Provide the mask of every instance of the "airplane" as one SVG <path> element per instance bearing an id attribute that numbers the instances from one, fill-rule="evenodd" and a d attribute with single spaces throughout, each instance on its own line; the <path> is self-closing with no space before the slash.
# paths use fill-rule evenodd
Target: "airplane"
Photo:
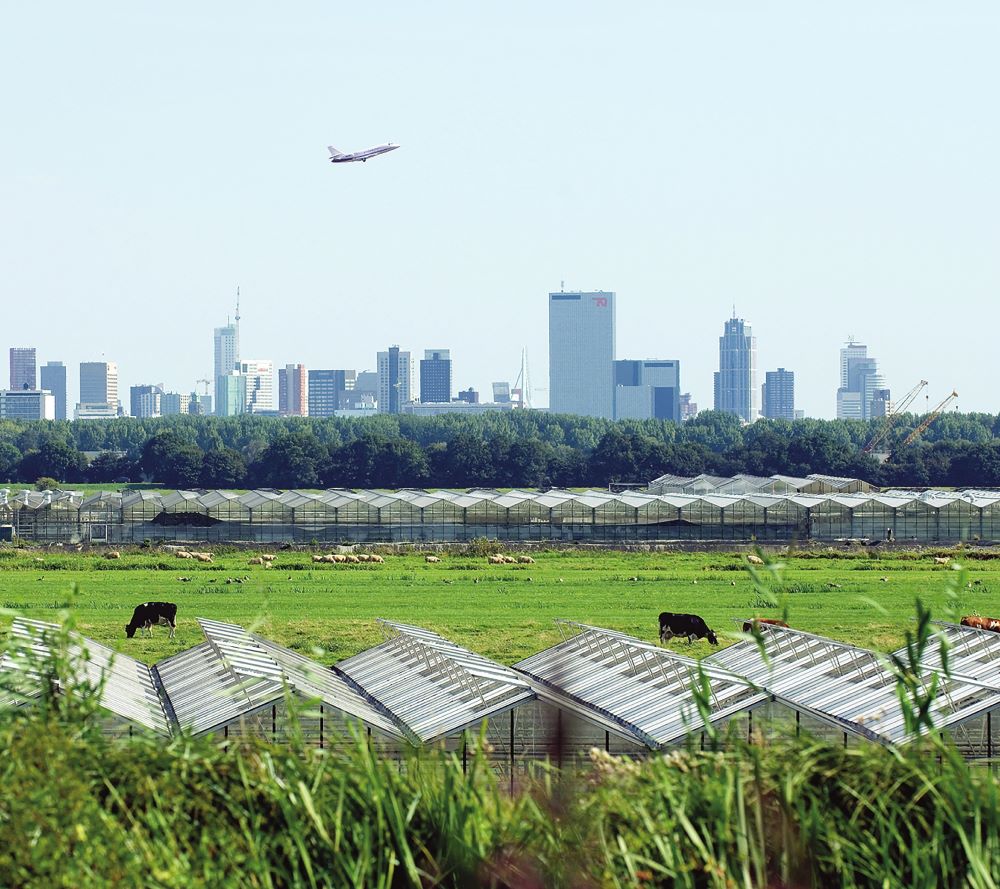
<path id="1" fill-rule="evenodd" d="M 340 163 L 360 161 L 365 162 L 370 158 L 396 149 L 401 146 L 390 143 L 373 147 L 366 150 L 350 153 L 344 153 L 340 151 L 332 146 L 327 146 L 331 156 L 330 161 L 333 163 Z"/>

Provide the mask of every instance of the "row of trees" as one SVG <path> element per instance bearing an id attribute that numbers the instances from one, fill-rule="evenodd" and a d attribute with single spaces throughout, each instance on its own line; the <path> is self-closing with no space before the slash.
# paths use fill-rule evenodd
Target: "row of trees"
<path id="1" fill-rule="evenodd" d="M 518 412 L 466 418 L 379 417 L 368 420 L 330 420 L 192 417 L 76 423 L 0 423 L 0 480 L 29 483 L 45 475 L 64 483 L 150 481 L 169 487 L 491 487 L 605 486 L 612 482 L 645 482 L 663 473 L 731 475 L 735 473 L 805 475 L 814 472 L 864 478 L 876 484 L 896 486 L 1000 486 L 1000 419 L 989 415 L 948 415 L 937 422 L 954 430 L 954 438 L 935 438 L 901 449 L 883 465 L 860 451 L 871 430 L 868 424 L 850 421 L 760 421 L 744 428 L 734 416 L 709 411 L 680 426 L 660 421 L 608 421 L 532 412 Z M 100 452 L 89 462 L 83 451 Z M 910 424 L 900 421 L 901 436 Z"/>

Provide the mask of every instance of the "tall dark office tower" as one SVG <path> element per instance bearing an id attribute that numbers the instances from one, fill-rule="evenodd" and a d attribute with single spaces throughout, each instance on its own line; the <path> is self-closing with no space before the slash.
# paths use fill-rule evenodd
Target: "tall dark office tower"
<path id="1" fill-rule="evenodd" d="M 413 368 L 411 353 L 407 351 L 401 351 L 397 345 L 393 345 L 386 352 L 377 352 L 379 393 L 378 397 L 378 412 L 400 414 L 402 405 L 408 403 L 411 399 Z"/>
<path id="2" fill-rule="evenodd" d="M 10 390 L 36 390 L 36 349 L 32 347 L 12 347 L 9 351 L 10 375 Z"/>
<path id="3" fill-rule="evenodd" d="M 308 407 L 308 416 L 313 417 L 332 417 L 340 409 L 344 393 L 354 389 L 357 371 L 351 370 L 316 369 L 307 371 Z"/>
<path id="4" fill-rule="evenodd" d="M 794 372 L 779 368 L 778 370 L 766 372 L 765 377 L 765 382 L 762 387 L 762 395 L 763 417 L 770 419 L 795 420 L 794 391 Z"/>
<path id="5" fill-rule="evenodd" d="M 40 389 L 50 391 L 54 398 L 56 420 L 67 420 L 67 369 L 62 362 L 51 361 L 40 368 Z"/>
<path id="6" fill-rule="evenodd" d="M 452 380 L 450 350 L 425 350 L 424 358 L 420 362 L 420 402 L 425 403 L 442 403 L 449 402 L 451 398 Z"/>
<path id="7" fill-rule="evenodd" d="M 876 359 L 867 355 L 867 346 L 851 340 L 840 351 L 840 386 L 837 391 L 837 419 L 859 419 L 866 420 L 876 416 L 884 415 L 885 405 L 889 400 L 883 377 L 879 371 Z"/>
<path id="8" fill-rule="evenodd" d="M 756 339 L 752 335 L 751 326 L 742 319 L 737 318 L 734 311 L 733 317 L 725 322 L 723 335 L 719 341 L 719 370 L 715 375 L 715 393 L 714 404 L 715 410 L 736 414 L 749 423 L 757 419 L 758 411 L 756 376 Z"/>
<path id="9" fill-rule="evenodd" d="M 611 292 L 567 292 L 549 293 L 549 367 L 550 411 L 612 419 L 614 407 L 614 388 L 613 363 L 615 359 L 615 294 Z"/>

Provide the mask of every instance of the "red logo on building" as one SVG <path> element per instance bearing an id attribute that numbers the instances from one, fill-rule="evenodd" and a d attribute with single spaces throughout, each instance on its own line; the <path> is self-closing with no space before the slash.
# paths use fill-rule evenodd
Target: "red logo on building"
<path id="1" fill-rule="evenodd" d="M 607 307 L 608 301 L 606 297 L 593 297 L 592 299 L 595 306 L 598 307 Z"/>

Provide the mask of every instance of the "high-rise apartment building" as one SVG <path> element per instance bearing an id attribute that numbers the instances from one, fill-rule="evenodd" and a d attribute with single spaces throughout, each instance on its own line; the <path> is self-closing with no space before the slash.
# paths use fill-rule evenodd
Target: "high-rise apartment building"
<path id="1" fill-rule="evenodd" d="M 615 359 L 615 292 L 567 292 L 549 293 L 549 388 L 550 411 L 611 419 L 614 411 L 614 386 L 613 363 Z"/>
<path id="2" fill-rule="evenodd" d="M 10 381 L 10 390 L 36 390 L 36 349 L 32 347 L 13 347 L 9 349 Z"/>
<path id="3" fill-rule="evenodd" d="M 187 396 L 172 392 L 163 392 L 160 397 L 160 416 L 170 416 L 179 415 L 187 412 L 189 402 Z"/>
<path id="4" fill-rule="evenodd" d="M 690 393 L 683 393 L 679 396 L 681 421 L 684 422 L 697 416 L 698 411 L 698 407 L 697 403 L 692 401 Z"/>
<path id="5" fill-rule="evenodd" d="M 680 423 L 680 371 L 679 360 L 619 360 L 614 362 L 615 400 L 615 419 L 663 419 Z"/>
<path id="6" fill-rule="evenodd" d="M 283 416 L 305 416 L 309 415 L 308 384 L 307 370 L 303 364 L 288 364 L 283 368 L 279 368 L 278 374 L 279 390 L 279 413 Z"/>
<path id="7" fill-rule="evenodd" d="M 425 350 L 424 357 L 420 362 L 419 374 L 420 378 L 420 402 L 425 403 L 445 403 L 451 401 L 452 381 L 452 366 L 449 350 L 438 349 L 436 350 Z"/>
<path id="8" fill-rule="evenodd" d="M 52 393 L 54 400 L 55 420 L 67 420 L 67 373 L 65 365 L 61 362 L 51 361 L 40 368 L 40 388 Z"/>
<path id="9" fill-rule="evenodd" d="M 214 329 L 214 382 L 217 390 L 219 377 L 229 374 L 235 369 L 240 361 L 239 324 L 228 324 Z M 216 391 L 216 405 L 219 405 L 218 391 Z"/>
<path id="10" fill-rule="evenodd" d="M 154 418 L 162 415 L 162 399 L 164 395 L 164 390 L 162 384 L 156 385 L 150 383 L 130 387 L 130 416 L 141 418 Z"/>
<path id="11" fill-rule="evenodd" d="M 80 399 L 74 413 L 74 419 L 104 419 L 117 417 L 120 413 L 117 364 L 113 362 L 81 362 L 80 367 Z"/>
<path id="12" fill-rule="evenodd" d="M 309 369 L 307 376 L 308 402 L 308 416 L 313 417 L 334 417 L 337 410 L 344 408 L 345 394 L 354 389 L 357 374 L 355 370 L 333 369 Z"/>
<path id="13" fill-rule="evenodd" d="M 263 359 L 249 359 L 239 362 L 238 369 L 246 378 L 245 411 L 249 413 L 269 412 L 275 410 L 274 397 L 274 370 L 272 361 Z"/>
<path id="14" fill-rule="evenodd" d="M 890 400 L 890 393 L 885 384 L 884 379 L 878 370 L 877 360 L 867 355 L 867 346 L 850 340 L 840 351 L 840 386 L 837 391 L 837 418 L 867 420 L 884 414 L 885 406 Z"/>
<path id="15" fill-rule="evenodd" d="M 400 414 L 402 405 L 411 400 L 413 369 L 413 363 L 410 351 L 402 351 L 394 344 L 386 352 L 377 352 L 378 370 L 378 413 Z"/>
<path id="16" fill-rule="evenodd" d="M 733 317 L 725 322 L 723 335 L 719 341 L 719 370 L 714 376 L 714 410 L 736 414 L 748 423 L 758 419 L 758 393 L 756 379 L 756 366 L 757 352 L 756 339 L 752 334 L 750 324 L 735 316 L 735 311 Z"/>
<path id="17" fill-rule="evenodd" d="M 765 381 L 762 387 L 762 413 L 765 418 L 774 419 L 795 420 L 796 416 L 794 393 L 794 372 L 780 368 L 775 371 L 769 371 L 765 373 Z"/>

